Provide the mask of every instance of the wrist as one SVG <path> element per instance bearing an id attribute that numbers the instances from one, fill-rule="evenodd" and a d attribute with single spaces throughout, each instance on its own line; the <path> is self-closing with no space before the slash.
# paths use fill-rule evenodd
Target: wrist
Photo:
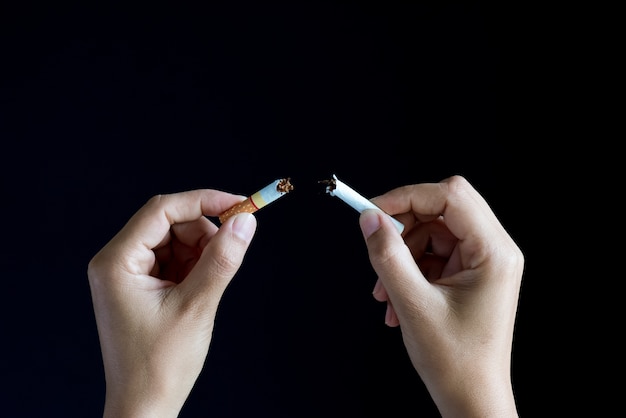
<path id="1" fill-rule="evenodd" d="M 503 378 L 494 378 L 494 376 L 473 376 L 467 379 L 454 379 L 442 390 L 430 392 L 442 416 L 447 417 L 514 418 L 518 417 L 512 385 L 509 377 Z"/>
<path id="2" fill-rule="evenodd" d="M 107 395 L 105 402 L 104 409 L 103 418 L 146 418 L 161 417 L 166 418 L 170 417 L 175 418 L 179 416 L 182 404 L 163 402 L 158 400 L 151 396 L 139 396 L 111 397 Z"/>
<path id="3" fill-rule="evenodd" d="M 183 384 L 177 388 L 169 387 L 163 380 L 152 374 L 143 378 L 135 378 L 127 376 L 124 382 L 114 379 L 106 379 L 106 392 L 103 418 L 139 418 L 167 417 L 177 418 L 189 392 L 180 390 Z"/>

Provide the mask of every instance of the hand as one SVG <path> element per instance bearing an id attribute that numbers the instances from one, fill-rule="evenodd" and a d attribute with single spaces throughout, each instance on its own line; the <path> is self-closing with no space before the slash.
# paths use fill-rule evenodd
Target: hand
<path id="1" fill-rule="evenodd" d="M 510 370 L 513 333 L 524 262 L 523 254 L 500 223 L 484 199 L 463 177 L 455 176 L 438 183 L 411 185 L 397 188 L 372 200 L 379 207 L 405 224 L 402 237 L 387 217 L 377 210 L 367 210 L 361 214 L 360 223 L 366 242 L 371 263 L 379 278 L 374 290 L 374 298 L 387 303 L 386 323 L 390 326 L 399 326 L 410 358 L 443 416 L 517 417 L 511 381 Z"/>
<path id="2" fill-rule="evenodd" d="M 175 194 L 156 196 L 149 200 L 128 222 L 91 260 L 88 267 L 88 275 L 101 345 L 106 381 L 105 417 L 177 416 L 200 373 L 207 354 L 220 298 L 241 264 L 256 228 L 256 217 L 247 213 L 235 215 L 219 228 L 205 216 L 216 216 L 244 198 L 215 190 L 195 190 Z"/>

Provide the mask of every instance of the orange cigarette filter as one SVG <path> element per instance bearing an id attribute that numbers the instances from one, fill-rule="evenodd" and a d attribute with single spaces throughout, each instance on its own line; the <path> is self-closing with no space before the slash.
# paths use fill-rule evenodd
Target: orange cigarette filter
<path id="1" fill-rule="evenodd" d="M 228 209 L 219 215 L 219 220 L 222 224 L 230 217 L 243 212 L 253 213 L 270 203 L 276 200 L 294 189 L 289 177 L 276 180 L 260 190 L 253 194 L 243 201 Z"/>

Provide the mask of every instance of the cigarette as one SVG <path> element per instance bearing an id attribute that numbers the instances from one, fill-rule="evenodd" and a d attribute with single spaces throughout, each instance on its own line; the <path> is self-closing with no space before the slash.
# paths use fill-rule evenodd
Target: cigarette
<path id="1" fill-rule="evenodd" d="M 333 178 L 329 180 L 325 180 L 320 182 L 327 184 L 326 190 L 331 196 L 335 196 L 342 200 L 360 213 L 366 209 L 376 209 L 381 210 L 381 209 L 347 185 L 341 181 L 333 173 Z M 390 215 L 388 215 L 393 222 L 400 233 L 402 233 L 404 229 L 404 225 Z"/>
<path id="2" fill-rule="evenodd" d="M 222 224 L 233 215 L 244 212 L 253 213 L 291 191 L 294 187 L 290 182 L 290 178 L 281 178 L 283 179 L 278 179 L 253 194 L 243 201 L 231 207 L 219 215 L 219 220 Z"/>

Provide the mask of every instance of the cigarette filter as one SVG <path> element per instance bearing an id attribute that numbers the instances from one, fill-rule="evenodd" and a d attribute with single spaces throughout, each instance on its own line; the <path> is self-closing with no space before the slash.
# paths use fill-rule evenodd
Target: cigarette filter
<path id="1" fill-rule="evenodd" d="M 337 179 L 336 175 L 333 174 L 333 178 L 329 180 L 321 181 L 327 184 L 326 191 L 328 193 L 332 196 L 336 196 L 342 200 L 360 213 L 366 209 L 375 209 L 382 210 L 346 184 Z M 404 225 L 389 215 L 388 215 L 393 222 L 400 233 L 402 233 L 404 229 Z"/>
<path id="2" fill-rule="evenodd" d="M 235 214 L 244 212 L 253 213 L 270 203 L 281 197 L 293 189 L 293 186 L 290 182 L 290 177 L 276 180 L 250 196 L 245 200 L 228 209 L 218 216 L 221 223 L 222 223 Z"/>

